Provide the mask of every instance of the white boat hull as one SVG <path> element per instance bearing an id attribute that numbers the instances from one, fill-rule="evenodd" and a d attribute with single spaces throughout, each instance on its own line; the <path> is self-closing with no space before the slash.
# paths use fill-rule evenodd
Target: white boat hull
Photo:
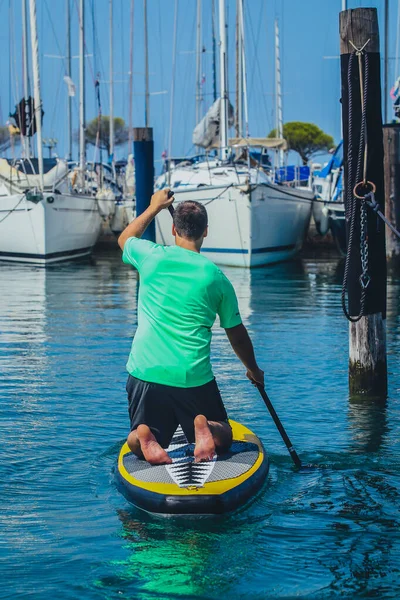
<path id="1" fill-rule="evenodd" d="M 326 235 L 329 229 L 329 214 L 328 207 L 324 201 L 320 198 L 315 198 L 313 205 L 313 214 L 314 220 L 318 234 L 322 236 Z"/>
<path id="2" fill-rule="evenodd" d="M 312 209 L 313 193 L 308 190 L 300 190 L 272 184 L 257 184 L 251 186 L 251 193 L 246 186 L 234 185 L 228 186 L 203 186 L 188 190 L 174 189 L 176 202 L 194 200 L 204 204 L 207 210 L 209 219 L 209 231 L 203 245 L 202 252 L 216 264 L 243 267 L 254 267 L 292 259 L 301 249 L 309 224 Z M 158 215 L 156 223 L 156 239 L 158 243 L 170 245 L 174 243 L 171 228 L 171 215 L 165 210 Z"/>
<path id="3" fill-rule="evenodd" d="M 23 194 L 0 196 L 0 260 L 41 264 L 45 264 L 77 258 L 90 254 L 100 232 L 102 222 L 95 198 L 76 194 L 68 195 L 44 192 L 43 199 L 36 203 L 26 200 Z"/>

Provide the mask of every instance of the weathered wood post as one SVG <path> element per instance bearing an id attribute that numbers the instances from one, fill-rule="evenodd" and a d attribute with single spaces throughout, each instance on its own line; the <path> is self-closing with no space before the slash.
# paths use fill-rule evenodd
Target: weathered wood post
<path id="1" fill-rule="evenodd" d="M 154 151 L 153 132 L 152 128 L 146 127 L 140 128 L 133 128 L 134 153 L 135 167 L 136 195 L 136 214 L 137 216 L 143 213 L 149 205 L 154 188 Z M 142 238 L 155 242 L 155 222 L 153 221 L 143 234 Z"/>
<path id="2" fill-rule="evenodd" d="M 344 151 L 344 191 L 346 214 L 346 230 L 348 245 L 345 269 L 344 285 L 348 295 L 348 317 L 350 321 L 349 360 L 349 387 L 351 396 L 366 394 L 383 398 L 387 394 L 386 332 L 386 275 L 385 226 L 366 204 L 365 196 L 375 190 L 375 199 L 384 211 L 384 186 L 379 37 L 377 11 L 373 8 L 360 8 L 340 12 L 340 41 Z"/>
<path id="3" fill-rule="evenodd" d="M 385 199 L 385 215 L 398 231 L 400 231 L 400 124 L 383 125 L 384 159 Z M 398 268 L 400 265 L 400 240 L 388 227 L 386 230 L 386 256 L 391 265 Z"/>

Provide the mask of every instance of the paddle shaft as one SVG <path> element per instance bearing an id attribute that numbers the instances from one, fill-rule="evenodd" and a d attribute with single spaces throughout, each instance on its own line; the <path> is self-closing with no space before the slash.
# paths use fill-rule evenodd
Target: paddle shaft
<path id="1" fill-rule="evenodd" d="M 169 204 L 168 209 L 170 213 L 171 217 L 173 217 L 175 209 L 174 208 L 171 204 L 170 206 Z M 171 198 L 174 194 L 174 193 L 171 189 L 168 193 L 168 198 Z"/>
<path id="2" fill-rule="evenodd" d="M 296 467 L 301 468 L 302 464 L 300 459 L 291 442 L 267 394 L 264 387 L 258 384 L 257 383 L 257 387 L 277 428 L 285 444 L 294 463 Z"/>

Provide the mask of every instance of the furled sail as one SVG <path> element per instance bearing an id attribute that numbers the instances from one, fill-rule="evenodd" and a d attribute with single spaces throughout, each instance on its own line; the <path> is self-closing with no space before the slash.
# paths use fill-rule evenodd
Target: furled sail
<path id="1" fill-rule="evenodd" d="M 221 102 L 221 98 L 218 98 L 213 104 L 200 122 L 198 123 L 193 132 L 192 139 L 194 145 L 206 148 L 214 147 L 220 145 L 220 124 Z M 229 101 L 228 106 L 228 126 L 231 127 L 234 123 L 234 112 L 233 107 Z"/>

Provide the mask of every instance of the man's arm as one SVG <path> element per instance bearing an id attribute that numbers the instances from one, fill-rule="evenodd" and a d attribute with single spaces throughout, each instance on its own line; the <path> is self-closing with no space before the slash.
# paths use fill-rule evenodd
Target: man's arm
<path id="1" fill-rule="evenodd" d="M 148 226 L 162 209 L 166 208 L 171 205 L 174 199 L 173 196 L 169 199 L 168 194 L 170 190 L 167 188 L 153 193 L 149 207 L 140 215 L 131 222 L 120 235 L 118 239 L 118 243 L 121 249 L 123 250 L 126 241 L 131 237 L 141 238 L 141 237 Z"/>
<path id="2" fill-rule="evenodd" d="M 264 386 L 264 373 L 258 366 L 256 360 L 252 343 L 246 328 L 243 324 L 241 324 L 225 330 L 228 338 L 235 353 L 247 369 L 246 375 L 253 384 L 259 384 Z"/>

